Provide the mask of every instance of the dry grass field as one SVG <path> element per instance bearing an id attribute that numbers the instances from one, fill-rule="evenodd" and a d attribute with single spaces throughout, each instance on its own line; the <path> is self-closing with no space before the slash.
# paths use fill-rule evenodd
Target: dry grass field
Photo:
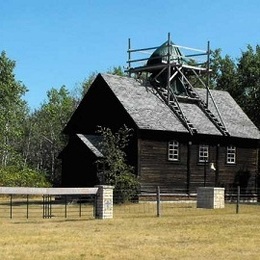
<path id="1" fill-rule="evenodd" d="M 133 205 L 114 206 L 114 219 L 99 220 L 89 216 L 78 218 L 58 218 L 44 219 L 40 217 L 28 218 L 0 218 L 0 260 L 16 259 L 29 260 L 50 260 L 109 259 L 207 259 L 259 259 L 260 253 L 260 205 L 249 206 L 243 205 L 240 214 L 235 214 L 235 205 L 226 205 L 225 209 L 198 209 L 194 206 L 184 206 L 162 205 L 162 217 L 156 217 L 156 211 L 149 211 L 146 207 L 150 207 L 154 209 L 154 205 L 133 204 Z"/>

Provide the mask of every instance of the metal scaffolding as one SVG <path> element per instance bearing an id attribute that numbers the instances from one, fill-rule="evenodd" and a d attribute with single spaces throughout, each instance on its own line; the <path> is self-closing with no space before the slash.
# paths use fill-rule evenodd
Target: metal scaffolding
<path id="1" fill-rule="evenodd" d="M 180 107 L 179 103 L 185 99 L 197 103 L 198 105 L 219 130 L 224 135 L 228 136 L 229 134 L 222 119 L 221 115 L 209 88 L 211 67 L 210 66 L 210 43 L 207 44 L 207 50 L 201 50 L 174 44 L 171 40 L 170 33 L 168 33 L 168 38 L 166 42 L 160 46 L 154 47 L 136 49 L 132 49 L 130 39 L 128 39 L 128 58 L 126 71 L 130 77 L 134 76 L 137 80 L 140 80 L 144 83 L 148 82 L 156 89 L 158 93 L 171 109 L 174 112 L 191 134 L 197 133 L 196 128 L 188 121 Z M 196 91 L 195 87 L 201 87 L 205 89 L 206 96 L 204 101 Z M 216 116 L 208 109 L 209 99 L 212 101 L 216 111 Z"/>

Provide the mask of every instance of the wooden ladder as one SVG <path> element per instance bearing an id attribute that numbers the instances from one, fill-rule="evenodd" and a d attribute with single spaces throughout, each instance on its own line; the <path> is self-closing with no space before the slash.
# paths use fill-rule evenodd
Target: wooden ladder
<path id="1" fill-rule="evenodd" d="M 167 91 L 167 89 L 162 87 L 155 86 L 155 88 L 160 96 L 175 114 L 186 128 L 187 128 L 191 135 L 196 134 L 197 132 L 197 130 L 193 125 L 186 117 L 183 113 L 181 109 L 178 101 L 175 96 L 171 91 Z"/>
<path id="2" fill-rule="evenodd" d="M 208 107 L 208 106 L 200 97 L 193 89 L 189 89 L 189 94 L 190 94 L 195 98 L 198 100 L 198 105 L 201 109 L 207 116 L 211 121 L 224 136 L 228 136 L 230 135 L 223 122 L 216 117 L 210 110 Z"/>

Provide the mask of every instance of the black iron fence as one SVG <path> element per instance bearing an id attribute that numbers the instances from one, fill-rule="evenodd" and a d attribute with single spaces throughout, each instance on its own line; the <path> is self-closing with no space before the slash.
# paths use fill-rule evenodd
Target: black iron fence
<path id="1" fill-rule="evenodd" d="M 96 203 L 96 199 L 95 195 L 49 195 L 45 196 L 35 195 L 20 195 L 12 194 L 6 195 L 0 194 L 0 219 L 6 218 L 15 219 L 22 218 L 24 219 L 39 218 L 47 219 L 52 218 L 68 218 L 73 219 L 78 218 L 87 219 L 91 219 L 95 218 Z M 113 217 L 127 218 L 132 217 L 148 217 L 155 216 L 159 217 L 168 216 L 173 216 L 185 214 L 192 214 L 196 215 L 205 213 L 210 214 L 213 210 L 198 208 L 198 198 L 197 193 L 188 194 L 185 190 L 177 189 L 170 193 L 163 187 L 154 187 L 146 191 L 142 191 L 124 201 L 117 202 L 117 196 L 122 196 L 114 191 L 114 195 Z M 260 208 L 259 189 L 254 193 L 249 193 L 237 186 L 235 189 L 224 192 L 224 207 L 215 209 L 220 213 L 229 214 L 249 213 L 256 214 L 260 214 Z M 126 191 L 126 193 L 132 193 Z"/>
<path id="2" fill-rule="evenodd" d="M 95 200 L 94 196 L 87 196 L 89 197 L 79 195 L 75 196 L 69 195 L 70 196 L 65 195 L 53 196 L 49 195 L 45 196 L 29 195 L 17 195 L 12 194 L 8 195 L 0 195 L 0 219 L 3 218 L 44 218 L 94 218 L 95 214 Z"/>

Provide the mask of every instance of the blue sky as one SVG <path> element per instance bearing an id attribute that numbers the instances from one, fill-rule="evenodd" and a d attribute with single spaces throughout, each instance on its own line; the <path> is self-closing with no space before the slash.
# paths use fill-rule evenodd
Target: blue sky
<path id="1" fill-rule="evenodd" d="M 22 81 L 29 90 L 24 98 L 32 110 L 37 109 L 46 99 L 46 92 L 52 88 L 59 88 L 63 85 L 72 91 L 94 72 L 105 72 L 116 66 L 126 67 L 128 42 L 129 37 L 133 48 L 139 48 L 159 46 L 166 41 L 169 32 L 173 42 L 179 45 L 202 49 L 206 49 L 208 40 L 212 49 L 221 48 L 223 55 L 227 54 L 234 58 L 238 58 L 249 43 L 254 47 L 260 43 L 260 0 L 220 0 L 216 1 L 206 0 L 131 0 L 12 0 L 0 0 L 0 51 L 6 51 L 8 57 L 16 62 L 16 79 Z"/>

